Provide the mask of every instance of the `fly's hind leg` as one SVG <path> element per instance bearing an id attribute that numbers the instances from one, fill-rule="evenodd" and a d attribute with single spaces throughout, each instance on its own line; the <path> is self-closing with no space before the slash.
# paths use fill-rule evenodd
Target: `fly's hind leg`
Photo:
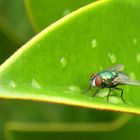
<path id="1" fill-rule="evenodd" d="M 126 102 L 123 97 L 123 89 L 115 87 L 113 88 L 121 91 L 121 97 L 120 95 L 121 99 L 124 101 L 125 104 Z"/>
<path id="2" fill-rule="evenodd" d="M 112 89 L 110 87 L 109 90 L 107 97 L 107 101 L 109 101 L 109 97 Z"/>

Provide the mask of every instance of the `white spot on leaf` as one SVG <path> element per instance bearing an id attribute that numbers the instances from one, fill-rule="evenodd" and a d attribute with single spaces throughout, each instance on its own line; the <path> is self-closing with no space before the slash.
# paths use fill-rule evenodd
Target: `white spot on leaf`
<path id="1" fill-rule="evenodd" d="M 133 44 L 137 44 L 137 39 L 135 37 L 133 40 Z"/>
<path id="2" fill-rule="evenodd" d="M 32 81 L 32 87 L 36 88 L 37 89 L 42 89 L 42 88 L 38 82 L 34 79 Z"/>
<path id="3" fill-rule="evenodd" d="M 63 15 L 64 16 L 68 15 L 70 13 L 70 9 L 65 9 Z"/>
<path id="4" fill-rule="evenodd" d="M 75 86 L 69 86 L 65 92 L 67 93 L 71 93 L 69 92 L 73 93 L 77 93 L 81 92 L 81 89 L 79 87 Z"/>
<path id="5" fill-rule="evenodd" d="M 94 38 L 91 43 L 91 47 L 94 48 L 98 47 L 97 46 L 97 42 L 95 38 Z"/>
<path id="6" fill-rule="evenodd" d="M 109 102 L 113 103 L 114 104 L 118 104 L 123 103 L 123 100 L 119 97 L 113 96 L 109 96 Z"/>
<path id="7" fill-rule="evenodd" d="M 67 64 L 67 59 L 64 57 L 63 56 L 60 60 L 61 66 L 63 69 Z"/>
<path id="8" fill-rule="evenodd" d="M 17 85 L 14 81 L 11 80 L 9 83 L 10 86 L 14 88 L 18 86 Z"/>
<path id="9" fill-rule="evenodd" d="M 108 56 L 112 63 L 114 64 L 115 63 L 117 59 L 115 54 L 108 53 Z"/>
<path id="10" fill-rule="evenodd" d="M 136 56 L 137 63 L 138 62 L 140 62 L 140 54 L 139 52 Z"/>

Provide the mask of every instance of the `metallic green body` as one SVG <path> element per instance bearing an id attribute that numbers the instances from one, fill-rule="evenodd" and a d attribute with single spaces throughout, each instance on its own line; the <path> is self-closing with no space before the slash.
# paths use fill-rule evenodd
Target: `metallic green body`
<path id="1" fill-rule="evenodd" d="M 116 71 L 103 71 L 97 74 L 101 77 L 101 78 L 103 82 L 103 83 L 105 86 L 109 86 L 109 85 L 113 78 L 114 79 L 116 76 L 117 78 L 118 72 Z"/>

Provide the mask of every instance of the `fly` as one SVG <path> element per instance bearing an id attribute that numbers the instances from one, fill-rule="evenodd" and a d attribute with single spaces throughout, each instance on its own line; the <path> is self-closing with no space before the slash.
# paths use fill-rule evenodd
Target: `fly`
<path id="1" fill-rule="evenodd" d="M 112 90 L 117 90 L 121 91 L 121 99 L 125 102 L 124 98 L 123 97 L 123 90 L 122 88 L 118 88 L 117 86 L 122 85 L 140 85 L 140 82 L 135 81 L 130 78 L 124 73 L 122 71 L 124 67 L 124 65 L 123 64 L 119 64 L 114 66 L 106 70 L 102 71 L 101 72 L 92 74 L 91 78 L 90 79 L 90 85 L 87 91 L 88 91 L 92 88 L 90 87 L 97 87 L 97 89 L 93 95 L 91 96 L 94 97 L 98 94 L 100 90 L 104 88 L 108 88 L 109 90 L 107 97 L 107 100 L 109 100 L 109 97 Z"/>

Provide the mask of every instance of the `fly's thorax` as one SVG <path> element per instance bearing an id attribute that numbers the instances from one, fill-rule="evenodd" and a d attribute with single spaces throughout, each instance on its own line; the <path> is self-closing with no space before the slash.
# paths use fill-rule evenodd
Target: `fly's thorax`
<path id="1" fill-rule="evenodd" d="M 102 83 L 104 87 L 108 87 L 112 85 L 112 83 L 113 79 L 117 77 L 118 73 L 117 71 L 103 71 L 99 73 L 99 75 L 102 79 Z"/>
<path id="2" fill-rule="evenodd" d="M 103 71 L 98 74 L 102 79 L 104 81 L 109 80 L 115 78 L 118 74 L 118 72 L 116 71 Z"/>

